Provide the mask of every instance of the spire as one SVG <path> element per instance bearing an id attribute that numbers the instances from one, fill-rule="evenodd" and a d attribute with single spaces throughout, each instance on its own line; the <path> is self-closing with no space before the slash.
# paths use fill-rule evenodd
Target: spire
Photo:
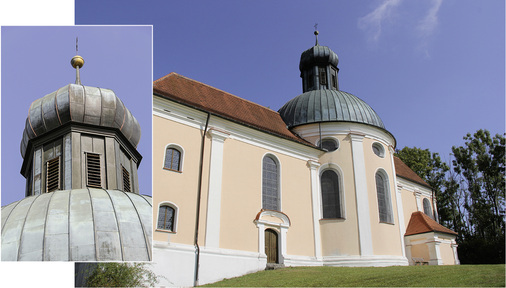
<path id="1" fill-rule="evenodd" d="M 315 29 L 314 34 L 316 38 L 316 41 L 315 46 L 319 46 L 318 39 L 318 35 L 319 33 L 317 29 L 318 24 L 316 23 L 314 26 Z"/>
<path id="2" fill-rule="evenodd" d="M 71 59 L 71 63 L 72 67 L 76 69 L 76 79 L 75 84 L 81 85 L 79 70 L 84 64 L 84 60 L 81 56 L 77 55 L 78 53 L 78 39 L 76 36 L 76 56 L 75 56 Z"/>

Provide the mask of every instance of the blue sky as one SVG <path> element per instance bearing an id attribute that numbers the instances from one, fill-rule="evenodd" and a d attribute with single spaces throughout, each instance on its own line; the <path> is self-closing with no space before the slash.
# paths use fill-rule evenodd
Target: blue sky
<path id="1" fill-rule="evenodd" d="M 154 80 L 173 71 L 276 110 L 289 100 L 302 93 L 298 67 L 301 53 L 314 45 L 313 26 L 318 23 L 320 45 L 328 46 L 339 55 L 339 73 L 340 89 L 353 94 L 367 102 L 381 117 L 387 128 L 397 139 L 397 148 L 416 146 L 440 153 L 444 161 L 448 161 L 452 145 L 463 145 L 462 137 L 467 133 L 483 128 L 495 133 L 503 133 L 505 129 L 505 38 L 504 1 L 438 0 L 412 1 L 400 0 L 349 1 L 149 1 L 149 5 L 142 1 L 125 1 L 119 10 L 114 1 L 92 0 L 76 0 L 76 24 L 154 24 Z"/>
<path id="2" fill-rule="evenodd" d="M 112 89 L 141 124 L 141 139 L 137 149 L 143 156 L 139 169 L 140 193 L 151 195 L 151 140 L 152 78 L 151 74 L 152 26 L 69 26 L 65 27 L 51 26 L 42 27 L 18 26 L 5 26 L 1 32 L 2 47 L 1 126 L 2 140 L 1 151 L 2 179 L 1 183 L 2 193 L 1 204 L 5 205 L 24 198 L 25 179 L 20 173 L 23 160 L 20 153 L 20 143 L 29 107 L 33 101 L 57 90 L 67 84 L 75 82 L 76 74 L 69 61 L 76 53 L 76 35 L 79 39 L 79 54 L 84 58 L 85 63 L 80 72 L 82 85 Z"/>

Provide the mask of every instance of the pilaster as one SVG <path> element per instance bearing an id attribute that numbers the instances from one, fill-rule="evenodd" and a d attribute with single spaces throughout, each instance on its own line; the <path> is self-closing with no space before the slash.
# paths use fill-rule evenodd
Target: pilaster
<path id="1" fill-rule="evenodd" d="M 321 240 L 320 227 L 319 221 L 321 213 L 320 194 L 320 183 L 318 175 L 318 168 L 320 167 L 320 163 L 310 160 L 306 163 L 310 170 L 311 186 L 312 202 L 313 222 L 314 250 L 315 256 L 318 260 L 322 260 Z"/>
<path id="2" fill-rule="evenodd" d="M 372 237 L 370 220 L 367 183 L 363 142 L 365 135 L 357 134 L 351 134 L 350 132 L 349 136 L 351 140 L 354 176 L 355 184 L 355 191 L 357 207 L 357 213 L 359 233 L 360 255 L 363 256 L 373 255 L 372 242 Z"/>
<path id="3" fill-rule="evenodd" d="M 211 129 L 208 132 L 211 138 L 211 150 L 210 163 L 209 180 L 208 201 L 207 212 L 206 235 L 205 246 L 212 248 L 219 248 L 221 204 L 222 175 L 223 171 L 223 151 L 224 141 L 231 135 L 220 131 Z"/>

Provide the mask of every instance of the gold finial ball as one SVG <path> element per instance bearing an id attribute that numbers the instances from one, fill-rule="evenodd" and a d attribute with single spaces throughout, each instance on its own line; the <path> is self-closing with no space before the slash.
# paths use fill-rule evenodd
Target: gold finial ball
<path id="1" fill-rule="evenodd" d="M 79 67 L 80 69 L 84 64 L 84 60 L 81 56 L 77 55 L 75 56 L 71 59 L 71 64 L 73 68 Z"/>
<path id="2" fill-rule="evenodd" d="M 315 34 L 317 36 L 319 33 L 316 29 L 314 32 L 314 36 Z"/>

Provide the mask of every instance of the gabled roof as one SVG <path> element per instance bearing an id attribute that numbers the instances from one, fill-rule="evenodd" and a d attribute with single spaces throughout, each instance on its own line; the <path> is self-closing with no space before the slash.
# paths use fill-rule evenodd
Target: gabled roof
<path id="1" fill-rule="evenodd" d="M 396 171 L 396 175 L 398 176 L 427 187 L 431 189 L 432 187 L 427 183 L 412 170 L 399 158 L 395 156 L 394 157 L 394 163 Z"/>
<path id="2" fill-rule="evenodd" d="M 456 232 L 441 225 L 432 219 L 424 213 L 420 211 L 412 213 L 409 223 L 406 230 L 405 236 L 425 233 L 430 232 L 438 232 L 455 235 L 459 235 Z"/>
<path id="3" fill-rule="evenodd" d="M 173 72 L 153 82 L 153 94 L 199 110 L 207 112 L 225 119 L 233 121 L 246 126 L 309 146 L 316 148 L 314 145 L 299 137 L 290 131 L 281 117 L 279 113 L 270 109 L 197 81 Z"/>

